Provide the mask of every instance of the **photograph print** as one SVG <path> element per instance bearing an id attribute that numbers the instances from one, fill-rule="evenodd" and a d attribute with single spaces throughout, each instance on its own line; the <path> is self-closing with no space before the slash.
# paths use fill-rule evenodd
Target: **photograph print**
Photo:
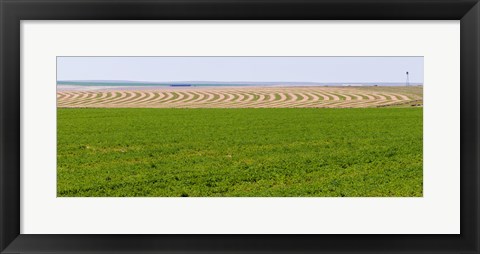
<path id="1" fill-rule="evenodd" d="M 423 90 L 424 60 L 422 56 L 364 56 L 360 57 L 286 56 L 199 56 L 183 57 L 147 56 L 89 57 L 57 56 L 57 197 L 423 197 Z"/>

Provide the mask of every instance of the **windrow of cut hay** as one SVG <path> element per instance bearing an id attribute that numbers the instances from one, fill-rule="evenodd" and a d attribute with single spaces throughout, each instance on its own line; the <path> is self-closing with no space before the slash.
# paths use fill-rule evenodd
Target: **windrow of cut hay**
<path id="1" fill-rule="evenodd" d="M 145 90 L 102 90 L 80 91 L 57 91 L 57 106 L 68 108 L 86 107 L 95 108 L 353 108 L 380 107 L 411 104 L 422 105 L 423 96 L 422 87 L 239 87 L 205 88 L 169 88 Z"/>

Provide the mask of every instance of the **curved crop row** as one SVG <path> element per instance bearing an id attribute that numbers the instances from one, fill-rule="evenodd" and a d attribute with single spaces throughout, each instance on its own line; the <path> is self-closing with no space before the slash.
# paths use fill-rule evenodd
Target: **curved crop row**
<path id="1" fill-rule="evenodd" d="M 313 107 L 321 108 L 326 107 L 331 108 L 335 107 L 342 108 L 380 107 L 395 104 L 401 104 L 421 100 L 421 95 L 388 89 L 382 90 L 372 89 L 329 87 L 275 87 L 271 88 L 213 88 L 169 89 L 158 90 L 100 91 L 57 91 L 57 107 L 128 107 L 151 108 L 291 108 L 300 107 L 304 108 Z"/>

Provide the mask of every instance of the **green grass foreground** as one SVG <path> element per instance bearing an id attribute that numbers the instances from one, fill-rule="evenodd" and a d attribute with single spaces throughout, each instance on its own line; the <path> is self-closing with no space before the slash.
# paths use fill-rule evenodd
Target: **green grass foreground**
<path id="1" fill-rule="evenodd" d="M 58 109 L 58 133 L 57 196 L 62 197 L 124 196 L 181 197 L 243 196 L 262 197 L 375 197 L 379 196 L 398 197 L 422 196 L 423 134 L 422 108 L 311 109 L 307 108 L 285 109 L 280 108 L 262 109 L 130 109 Z"/>

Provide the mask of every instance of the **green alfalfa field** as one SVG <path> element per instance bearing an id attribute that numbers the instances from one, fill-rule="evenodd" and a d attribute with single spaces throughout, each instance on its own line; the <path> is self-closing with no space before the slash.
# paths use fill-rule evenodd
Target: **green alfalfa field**
<path id="1" fill-rule="evenodd" d="M 57 112 L 57 197 L 122 197 L 126 196 L 147 197 L 418 197 L 423 195 L 423 134 L 422 107 L 404 108 L 369 108 L 329 109 L 325 108 L 199 109 L 80 108 L 76 109 L 59 108 Z"/>

